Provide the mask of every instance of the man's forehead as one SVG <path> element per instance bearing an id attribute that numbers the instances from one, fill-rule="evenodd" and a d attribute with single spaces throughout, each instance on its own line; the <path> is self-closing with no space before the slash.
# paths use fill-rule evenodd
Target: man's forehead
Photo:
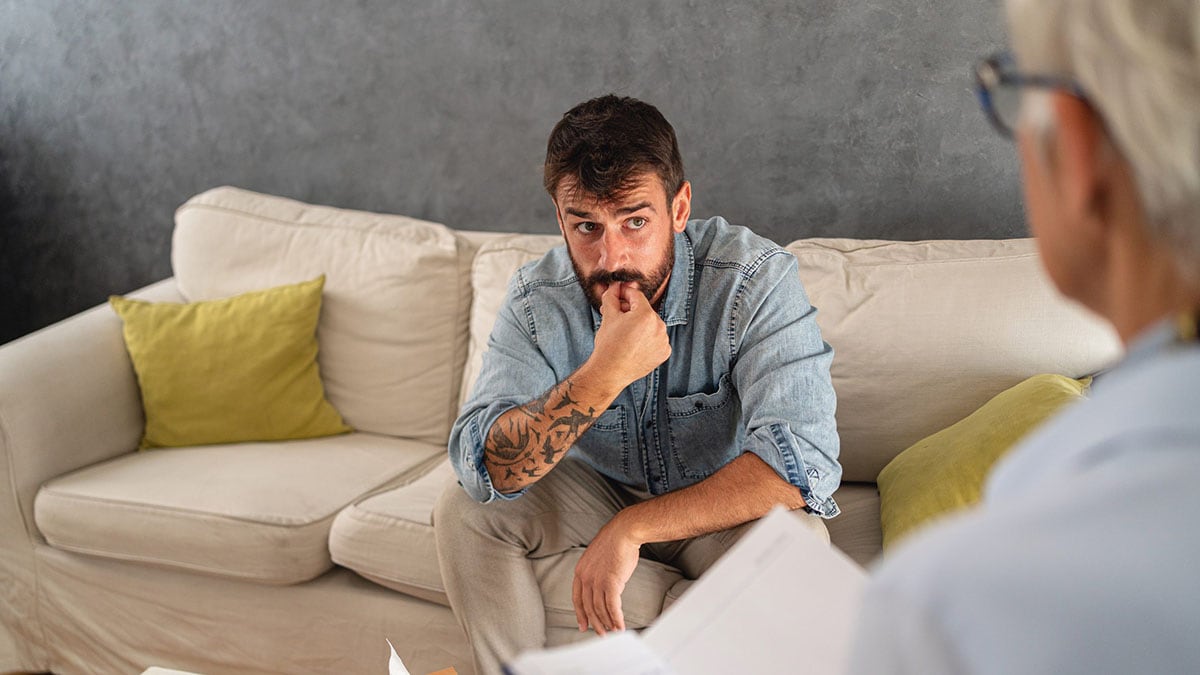
<path id="1" fill-rule="evenodd" d="M 665 190 L 659 177 L 651 172 L 637 177 L 630 187 L 605 199 L 601 199 L 591 193 L 577 188 L 577 184 L 573 178 L 563 178 L 556 190 L 556 203 L 565 210 L 581 212 L 611 211 L 624 210 L 644 204 L 651 208 L 665 199 Z"/>

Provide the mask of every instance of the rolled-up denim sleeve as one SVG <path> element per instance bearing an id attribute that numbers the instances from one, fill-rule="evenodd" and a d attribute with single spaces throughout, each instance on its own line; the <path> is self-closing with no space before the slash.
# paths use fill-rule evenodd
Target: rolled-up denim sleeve
<path id="1" fill-rule="evenodd" d="M 748 431 L 743 450 L 757 455 L 787 481 L 799 489 L 809 512 L 831 519 L 841 511 L 831 497 L 840 484 L 842 469 L 838 460 L 840 445 L 835 421 L 836 401 L 830 374 L 834 350 L 823 340 L 815 319 L 816 309 L 811 305 L 801 283 L 795 258 L 781 249 L 764 260 L 740 288 L 731 320 L 735 352 L 731 374 L 741 400 Z"/>
<path id="2" fill-rule="evenodd" d="M 554 372 L 537 345 L 526 300 L 519 291 L 518 277 L 514 276 L 493 328 L 474 389 L 451 429 L 448 447 L 450 460 L 461 485 L 473 499 L 485 503 L 495 500 L 513 500 L 524 494 L 525 490 L 504 494 L 496 490 L 483 460 L 485 439 L 495 421 L 514 407 L 529 402 L 556 384 Z"/>

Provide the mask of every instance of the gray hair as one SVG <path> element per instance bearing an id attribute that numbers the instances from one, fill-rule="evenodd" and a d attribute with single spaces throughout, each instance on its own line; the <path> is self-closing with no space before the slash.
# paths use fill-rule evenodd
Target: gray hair
<path id="1" fill-rule="evenodd" d="M 1175 249 L 1182 271 L 1189 279 L 1200 280 L 1200 0 L 1008 0 L 1007 6 L 1012 39 L 1021 70 L 1070 77 L 1077 81 L 1103 120 L 1114 144 L 1132 168 L 1153 238 Z"/>

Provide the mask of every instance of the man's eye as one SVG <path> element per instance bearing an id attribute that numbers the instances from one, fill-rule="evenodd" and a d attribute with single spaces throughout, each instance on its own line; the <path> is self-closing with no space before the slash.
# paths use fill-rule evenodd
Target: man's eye
<path id="1" fill-rule="evenodd" d="M 647 219 L 643 217 L 637 217 L 630 219 L 628 224 L 631 229 L 640 229 L 647 224 Z"/>
<path id="2" fill-rule="evenodd" d="M 585 234 L 593 233 L 596 229 L 596 224 L 591 222 L 582 222 L 575 226 L 578 232 Z"/>

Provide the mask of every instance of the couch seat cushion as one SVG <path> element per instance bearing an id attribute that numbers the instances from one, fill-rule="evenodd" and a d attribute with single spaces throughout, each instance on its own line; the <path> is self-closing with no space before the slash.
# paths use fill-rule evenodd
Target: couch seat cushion
<path id="1" fill-rule="evenodd" d="M 44 484 L 35 500 L 35 521 L 48 543 L 60 549 L 271 584 L 292 584 L 314 578 L 332 567 L 327 545 L 330 526 L 338 511 L 367 492 L 395 483 L 446 451 L 437 445 L 364 433 L 297 441 L 201 446 L 125 455 L 63 476 Z"/>
<path id="2" fill-rule="evenodd" d="M 876 484 L 861 482 L 843 482 L 835 494 L 835 498 L 841 509 L 841 513 L 826 523 L 832 544 L 840 549 L 850 558 L 861 565 L 866 566 L 872 563 L 882 552 L 882 538 L 880 512 L 880 495 Z"/>
<path id="3" fill-rule="evenodd" d="M 334 561 L 383 586 L 448 606 L 439 570 L 431 515 L 435 502 L 443 489 L 458 489 L 450 463 L 446 461 L 416 481 L 366 498 L 342 511 L 336 519 L 330 533 L 329 547 Z M 635 627 L 645 626 L 661 613 L 664 595 L 682 576 L 676 569 L 644 558 L 639 563 L 623 595 L 623 607 L 628 625 Z M 576 626 L 571 596 L 574 567 L 584 549 L 580 548 L 533 561 L 534 572 L 538 579 L 546 607 L 547 626 L 570 628 Z"/>
<path id="4" fill-rule="evenodd" d="M 335 519 L 330 532 L 328 546 L 334 563 L 353 570 L 362 576 L 381 585 L 427 600 L 448 606 L 440 575 L 431 520 L 433 507 L 442 490 L 454 483 L 454 473 L 448 461 L 443 461 L 430 472 L 409 484 L 379 493 L 346 507 Z"/>

